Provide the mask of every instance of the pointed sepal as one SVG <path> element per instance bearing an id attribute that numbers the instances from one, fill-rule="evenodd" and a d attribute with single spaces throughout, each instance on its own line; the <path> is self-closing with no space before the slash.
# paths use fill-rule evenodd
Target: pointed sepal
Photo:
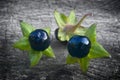
<path id="1" fill-rule="evenodd" d="M 89 53 L 88 56 L 88 57 L 92 59 L 95 58 L 100 58 L 107 57 L 111 57 L 111 55 L 104 49 L 102 45 L 101 46 L 98 42 L 94 42 L 96 43 L 93 43 Z"/>
<path id="2" fill-rule="evenodd" d="M 25 22 L 21 21 L 20 20 L 20 25 L 23 35 L 24 36 L 28 37 L 30 33 L 34 30 L 35 30 L 33 26 Z"/>
<path id="3" fill-rule="evenodd" d="M 55 58 L 54 52 L 53 51 L 50 45 L 47 49 L 42 52 L 43 54 L 49 57 L 54 58 Z"/>
<path id="4" fill-rule="evenodd" d="M 67 21 L 67 17 L 63 14 L 58 12 L 58 11 L 55 10 L 54 12 L 54 16 L 57 23 L 59 27 L 63 29 Z"/>
<path id="5" fill-rule="evenodd" d="M 66 64 L 72 64 L 77 63 L 77 58 L 73 57 L 72 56 L 68 54 L 66 60 Z"/>
<path id="6" fill-rule="evenodd" d="M 77 19 L 74 11 L 73 9 L 70 13 L 70 14 L 68 18 L 68 24 L 75 25 L 77 21 Z"/>
<path id="7" fill-rule="evenodd" d="M 28 38 L 24 37 L 23 36 L 20 40 L 16 41 L 13 45 L 14 48 L 17 48 L 21 50 L 30 50 L 31 48 L 29 43 Z"/>
<path id="8" fill-rule="evenodd" d="M 31 67 L 36 66 L 39 62 L 42 56 L 42 52 L 38 51 L 31 50 L 29 53 L 30 65 Z"/>
<path id="9" fill-rule="evenodd" d="M 83 57 L 85 58 L 79 58 L 78 61 L 79 65 L 80 63 L 80 67 L 83 73 L 86 73 L 88 69 L 90 59 L 87 57 Z"/>
<path id="10" fill-rule="evenodd" d="M 92 42 L 96 42 L 96 24 L 92 24 L 88 29 L 85 34 L 85 36 L 87 36 L 90 40 Z"/>

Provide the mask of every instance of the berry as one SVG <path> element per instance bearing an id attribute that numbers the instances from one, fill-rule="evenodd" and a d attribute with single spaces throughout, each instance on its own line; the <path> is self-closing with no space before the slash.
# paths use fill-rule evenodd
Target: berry
<path id="1" fill-rule="evenodd" d="M 58 32 L 59 28 L 56 29 L 54 35 L 55 33 L 55 38 L 60 42 L 63 44 L 67 44 L 67 41 L 61 41 L 58 37 Z"/>
<path id="2" fill-rule="evenodd" d="M 86 57 L 87 56 L 89 52 L 91 47 L 91 43 L 89 39 L 85 36 L 76 35 L 71 38 L 70 39 L 67 45 L 67 48 L 70 55 L 74 57 L 81 58 Z"/>
<path id="3" fill-rule="evenodd" d="M 47 48 L 49 47 L 50 43 L 50 39 L 46 31 L 41 29 L 38 29 L 34 30 L 34 31 L 30 33 L 29 38 L 29 40 L 31 48 L 37 51 L 43 51 Z"/>

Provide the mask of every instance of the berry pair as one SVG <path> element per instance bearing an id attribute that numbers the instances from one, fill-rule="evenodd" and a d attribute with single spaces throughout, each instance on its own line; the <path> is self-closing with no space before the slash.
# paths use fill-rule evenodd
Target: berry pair
<path id="1" fill-rule="evenodd" d="M 68 55 L 66 59 L 66 63 L 69 64 L 79 63 L 81 68 L 83 72 L 86 72 L 88 68 L 90 59 L 106 57 L 110 57 L 110 54 L 97 42 L 96 37 L 96 24 L 93 24 L 88 28 L 81 26 L 82 21 L 90 14 L 85 15 L 77 24 L 77 19 L 75 15 L 74 11 L 71 11 L 70 15 L 69 16 L 65 16 L 65 15 L 56 11 L 54 13 L 55 19 L 57 23 L 59 28 L 58 27 L 55 31 L 55 35 L 56 39 L 63 43 L 67 44 L 67 49 L 69 54 Z M 15 42 L 13 46 L 16 48 L 18 48 L 21 50 L 25 50 L 29 51 L 29 55 L 30 61 L 31 66 L 35 66 L 39 61 L 41 59 L 42 55 L 45 55 L 49 57 L 55 58 L 55 56 L 52 49 L 50 45 L 50 36 L 49 38 L 50 32 L 50 28 L 36 29 L 29 24 L 25 22 L 21 21 L 20 20 L 21 31 L 22 29 L 23 36 L 21 39 L 16 42 Z"/>
<path id="2" fill-rule="evenodd" d="M 69 52 L 71 56 L 81 58 L 85 57 L 89 52 L 91 46 L 90 41 L 87 37 L 83 36 L 76 35 L 72 37 L 69 41 L 67 46 L 68 52 Z M 36 29 L 35 31 L 31 32 L 29 36 L 29 40 L 31 48 L 37 51 L 44 51 L 45 49 L 49 47 L 50 43 L 50 39 L 46 31 L 41 29 Z"/>

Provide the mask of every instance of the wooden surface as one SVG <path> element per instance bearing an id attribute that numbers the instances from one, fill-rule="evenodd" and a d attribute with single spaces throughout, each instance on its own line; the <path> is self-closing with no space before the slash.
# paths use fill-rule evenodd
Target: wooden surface
<path id="1" fill-rule="evenodd" d="M 119 6 L 120 2 L 119 0 L 0 0 L 0 80 L 119 80 L 120 76 L 120 4 Z M 94 14 L 91 16 L 86 18 L 82 25 L 88 27 L 93 23 L 97 23 L 97 39 L 112 56 L 112 58 L 97 59 L 91 60 L 89 69 L 87 73 L 88 74 L 83 74 L 80 69 L 78 64 L 72 65 L 66 65 L 65 63 L 65 59 L 67 54 L 66 46 L 59 43 L 54 37 L 54 31 L 57 27 L 53 14 L 53 13 L 55 9 L 68 15 L 71 10 L 75 9 L 76 15 L 79 20 L 84 14 L 90 13 Z M 50 26 L 52 30 L 51 35 L 52 33 L 52 37 L 51 44 L 54 50 L 56 57 L 56 59 L 49 58 L 45 57 L 43 57 L 37 66 L 33 68 L 29 68 L 29 61 L 28 57 L 27 52 L 12 48 L 12 44 L 22 36 L 21 30 L 20 29 L 19 20 L 23 20 L 31 24 L 36 28 L 42 28 L 46 26 Z"/>

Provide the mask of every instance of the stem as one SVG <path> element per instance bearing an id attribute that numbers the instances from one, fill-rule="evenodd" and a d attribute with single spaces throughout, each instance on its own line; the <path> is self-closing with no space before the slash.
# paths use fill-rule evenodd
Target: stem
<path id="1" fill-rule="evenodd" d="M 73 26 L 73 33 L 79 26 L 80 28 L 81 24 L 83 21 L 87 16 L 91 16 L 93 14 L 91 13 L 87 14 L 85 14 L 78 23 L 77 25 Z"/>

